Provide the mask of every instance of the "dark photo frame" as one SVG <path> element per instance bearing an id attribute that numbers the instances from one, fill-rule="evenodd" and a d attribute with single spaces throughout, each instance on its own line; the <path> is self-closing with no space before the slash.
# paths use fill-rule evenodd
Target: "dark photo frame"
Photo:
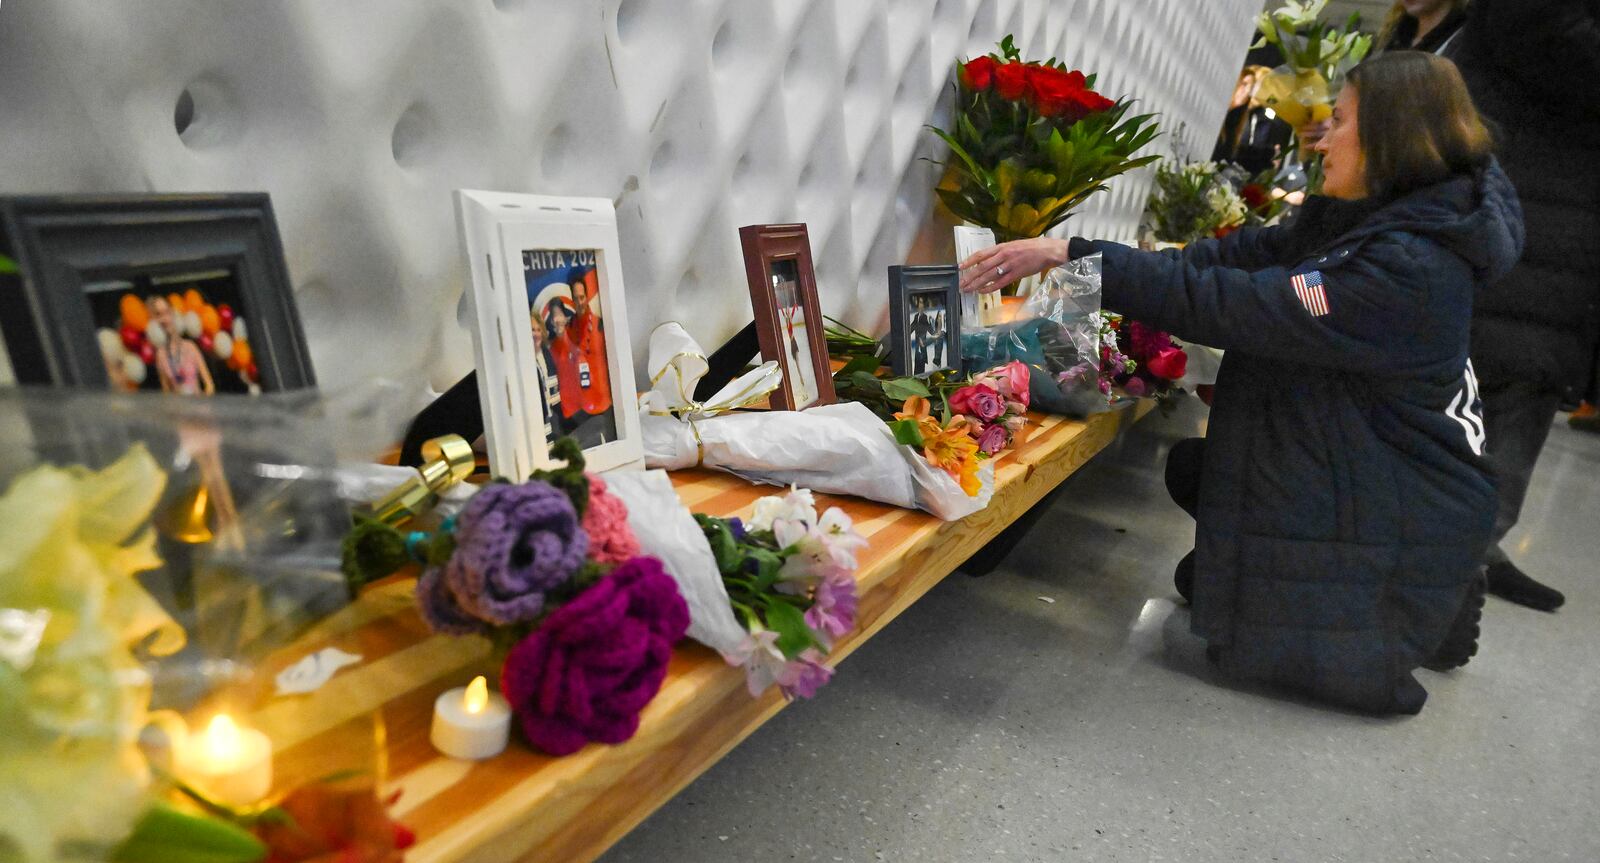
<path id="1" fill-rule="evenodd" d="M 0 326 L 18 383 L 114 389 L 165 389 L 178 392 L 289 391 L 315 387 L 316 382 L 269 197 L 265 192 L 205 195 L 0 197 Z"/>
<path id="2" fill-rule="evenodd" d="M 784 372 L 783 381 L 771 402 L 774 409 L 797 410 L 834 403 L 836 399 L 807 228 L 806 224 L 748 225 L 739 230 L 762 359 L 779 363 Z"/>
<path id="3" fill-rule="evenodd" d="M 926 376 L 941 371 L 962 372 L 961 344 L 962 298 L 959 285 L 960 273 L 956 265 L 897 265 L 888 268 L 890 322 L 890 362 L 894 375 Z"/>

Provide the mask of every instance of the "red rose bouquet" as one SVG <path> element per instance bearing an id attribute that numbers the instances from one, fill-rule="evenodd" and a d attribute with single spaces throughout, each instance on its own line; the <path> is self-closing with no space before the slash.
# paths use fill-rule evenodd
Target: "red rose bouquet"
<path id="1" fill-rule="evenodd" d="M 1109 323 L 1115 335 L 1115 344 L 1103 347 L 1102 369 L 1112 382 L 1130 396 L 1163 399 L 1177 391 L 1176 382 L 1185 376 L 1187 369 L 1187 355 L 1181 346 L 1167 333 L 1136 321 L 1124 320 L 1113 316 Z"/>
<path id="2" fill-rule="evenodd" d="M 937 192 L 948 209 L 959 218 L 992 229 L 1000 242 L 1038 236 L 1063 221 L 1089 196 L 1105 189 L 1106 180 L 1154 161 L 1157 157 L 1132 157 L 1158 134 L 1151 114 L 1125 118 L 1132 101 L 1110 99 L 1094 91 L 1095 79 L 1051 60 L 1043 63 L 1022 61 L 1010 35 L 1000 43 L 1000 54 L 979 57 L 958 65 L 956 105 L 950 130 L 931 128 L 950 147 L 952 171 Z"/>

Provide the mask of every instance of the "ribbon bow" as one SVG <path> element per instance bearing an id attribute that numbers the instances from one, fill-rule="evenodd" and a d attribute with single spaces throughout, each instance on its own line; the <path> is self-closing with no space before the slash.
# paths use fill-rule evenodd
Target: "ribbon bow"
<path id="1" fill-rule="evenodd" d="M 692 397 L 698 383 L 709 370 L 707 358 L 699 344 L 676 322 L 667 322 L 656 327 L 650 336 L 648 370 L 651 377 L 651 387 L 640 399 L 640 409 L 656 416 L 673 416 L 691 423 L 733 410 L 758 404 L 779 387 L 783 374 L 776 361 L 766 362 L 729 383 L 706 402 L 698 402 Z"/>
<path id="2" fill-rule="evenodd" d="M 640 411 L 649 415 L 674 417 L 688 424 L 697 448 L 697 465 L 704 462 L 705 446 L 696 422 L 726 412 L 759 404 L 778 388 L 782 380 L 782 372 L 777 361 L 766 362 L 729 383 L 706 402 L 695 401 L 693 395 L 700 380 L 709 370 L 708 360 L 700 345 L 676 322 L 667 322 L 655 328 L 650 336 L 648 369 L 652 388 L 640 396 Z"/>

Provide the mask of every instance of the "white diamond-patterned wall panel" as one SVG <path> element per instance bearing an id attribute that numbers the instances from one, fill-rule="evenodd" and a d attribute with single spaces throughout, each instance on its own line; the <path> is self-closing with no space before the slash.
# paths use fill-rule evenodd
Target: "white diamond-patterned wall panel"
<path id="1" fill-rule="evenodd" d="M 267 191 L 272 194 L 318 377 L 331 386 L 416 368 L 441 387 L 471 368 L 470 340 L 457 318 L 466 278 L 457 244 L 451 191 L 458 187 L 610 197 L 617 205 L 636 358 L 653 324 L 675 318 L 711 348 L 751 316 L 735 229 L 744 223 L 807 221 L 826 311 L 862 326 L 881 326 L 886 308 L 885 268 L 892 263 L 949 260 L 949 231 L 933 210 L 940 149 L 922 126 L 947 120 L 954 59 L 986 52 L 1010 32 L 1029 58 L 1055 57 L 1099 75 L 1102 92 L 1133 95 L 1170 130 L 1183 121 L 1202 138 L 1220 123 L 1261 0 L 499 0 L 140 0 L 4 0 L 0 15 L 0 190 L 6 193 Z M 1070 232 L 1125 240 L 1133 238 L 1149 183 L 1148 171 L 1118 179 L 1069 223 Z M 180 135 L 173 118 L 184 93 L 193 103 L 192 121 Z"/>

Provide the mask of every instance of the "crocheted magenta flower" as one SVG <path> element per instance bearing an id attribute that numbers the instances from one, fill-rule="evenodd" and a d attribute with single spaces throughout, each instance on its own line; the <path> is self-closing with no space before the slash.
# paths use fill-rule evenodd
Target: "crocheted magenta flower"
<path id="1" fill-rule="evenodd" d="M 629 740 L 637 730 L 640 711 L 655 697 L 664 679 L 673 645 L 684 636 L 691 619 L 675 582 L 654 557 L 634 557 L 545 619 L 540 628 L 512 648 L 502 669 L 501 689 L 517 716 L 525 736 L 536 747 L 555 756 L 573 753 L 591 741 L 614 744 Z"/>
<path id="2" fill-rule="evenodd" d="M 416 593 L 426 619 L 439 631 L 458 634 L 486 629 L 468 625 L 474 619 L 488 625 L 502 626 L 534 621 L 544 610 L 546 592 L 568 581 L 585 560 L 589 544 L 568 495 L 545 482 L 532 481 L 518 485 L 490 485 L 473 496 L 457 519 L 455 552 L 441 571 L 431 567 L 419 580 Z"/>
<path id="3" fill-rule="evenodd" d="M 640 545 L 628 522 L 628 509 L 620 498 L 609 494 L 604 480 L 599 475 L 589 475 L 589 504 L 582 521 L 582 526 L 589 539 L 589 558 L 602 566 L 616 566 L 639 554 Z"/>

